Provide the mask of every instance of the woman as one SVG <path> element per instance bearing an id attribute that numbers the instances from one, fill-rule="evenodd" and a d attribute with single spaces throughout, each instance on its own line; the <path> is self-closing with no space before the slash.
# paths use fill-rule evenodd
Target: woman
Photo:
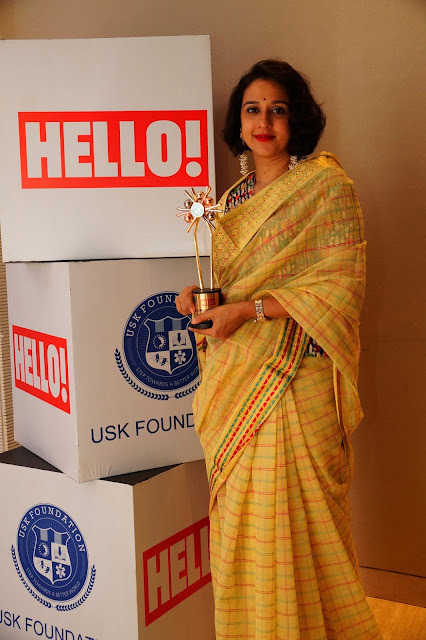
<path id="1" fill-rule="evenodd" d="M 309 159 L 324 129 L 325 117 L 312 96 L 308 83 L 287 63 L 271 60 L 259 62 L 242 78 L 231 95 L 223 136 L 234 155 L 250 148 L 257 171 L 247 174 L 222 197 L 224 214 L 218 218 L 214 239 L 215 276 L 223 294 L 223 305 L 194 319 L 196 323 L 209 318 L 214 322 L 210 330 L 197 330 L 202 381 L 194 401 L 195 423 L 205 454 L 211 490 L 210 511 L 211 526 L 210 553 L 216 612 L 217 639 L 294 640 L 373 640 L 381 637 L 359 581 L 358 566 L 350 530 L 350 507 L 347 496 L 352 470 L 351 434 L 362 417 L 357 388 L 359 346 L 358 323 L 364 292 L 364 264 L 365 246 L 360 208 L 352 184 L 334 155 L 324 152 Z M 176 301 L 181 314 L 195 313 L 191 293 L 194 286 L 185 288 Z"/>

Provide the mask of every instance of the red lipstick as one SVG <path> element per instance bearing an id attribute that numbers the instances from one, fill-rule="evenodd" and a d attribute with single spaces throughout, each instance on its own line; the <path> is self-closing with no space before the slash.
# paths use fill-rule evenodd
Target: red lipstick
<path id="1" fill-rule="evenodd" d="M 263 134 L 265 135 L 256 135 L 254 136 L 258 141 L 263 142 L 271 141 L 274 137 L 275 136 Z"/>

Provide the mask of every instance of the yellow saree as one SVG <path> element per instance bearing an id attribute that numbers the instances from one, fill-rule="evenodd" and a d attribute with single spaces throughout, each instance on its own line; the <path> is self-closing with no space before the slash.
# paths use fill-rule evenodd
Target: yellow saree
<path id="1" fill-rule="evenodd" d="M 216 635 L 218 639 L 287 640 L 373 640 L 381 637 L 360 585 L 350 526 L 350 508 L 347 497 L 352 469 L 352 452 L 349 437 L 362 416 L 357 390 L 359 345 L 358 322 L 364 294 L 364 243 L 361 213 L 352 185 L 334 155 L 324 153 L 305 161 L 219 220 L 214 239 L 215 274 L 227 303 L 273 295 L 293 317 L 260 323 L 246 322 L 226 340 L 209 338 L 198 343 L 202 381 L 194 401 L 195 425 L 205 453 L 210 485 L 210 552 L 216 611 Z M 330 357 L 303 357 L 310 336 L 315 339 Z"/>

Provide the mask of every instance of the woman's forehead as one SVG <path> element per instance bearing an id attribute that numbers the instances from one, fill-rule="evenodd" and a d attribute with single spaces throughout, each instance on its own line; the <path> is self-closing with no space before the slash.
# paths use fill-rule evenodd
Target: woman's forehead
<path id="1" fill-rule="evenodd" d="M 243 95 L 243 103 L 246 101 L 279 101 L 288 102 L 288 97 L 287 93 L 279 83 L 275 81 L 267 79 L 256 79 L 246 89 Z"/>

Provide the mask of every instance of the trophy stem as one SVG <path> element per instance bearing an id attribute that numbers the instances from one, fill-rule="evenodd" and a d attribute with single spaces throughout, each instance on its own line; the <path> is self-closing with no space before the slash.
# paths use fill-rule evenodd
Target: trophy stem
<path id="1" fill-rule="evenodd" d="M 210 239 L 210 273 L 211 289 L 215 288 L 214 287 L 214 263 L 213 242 L 213 232 L 209 225 L 207 225 L 210 233 L 211 238 Z"/>
<path id="2" fill-rule="evenodd" d="M 194 239 L 195 253 L 198 275 L 200 284 L 200 288 L 203 290 L 204 289 L 204 285 L 200 261 L 199 251 L 197 239 L 197 231 L 199 220 L 197 219 L 195 226 L 194 235 Z"/>

